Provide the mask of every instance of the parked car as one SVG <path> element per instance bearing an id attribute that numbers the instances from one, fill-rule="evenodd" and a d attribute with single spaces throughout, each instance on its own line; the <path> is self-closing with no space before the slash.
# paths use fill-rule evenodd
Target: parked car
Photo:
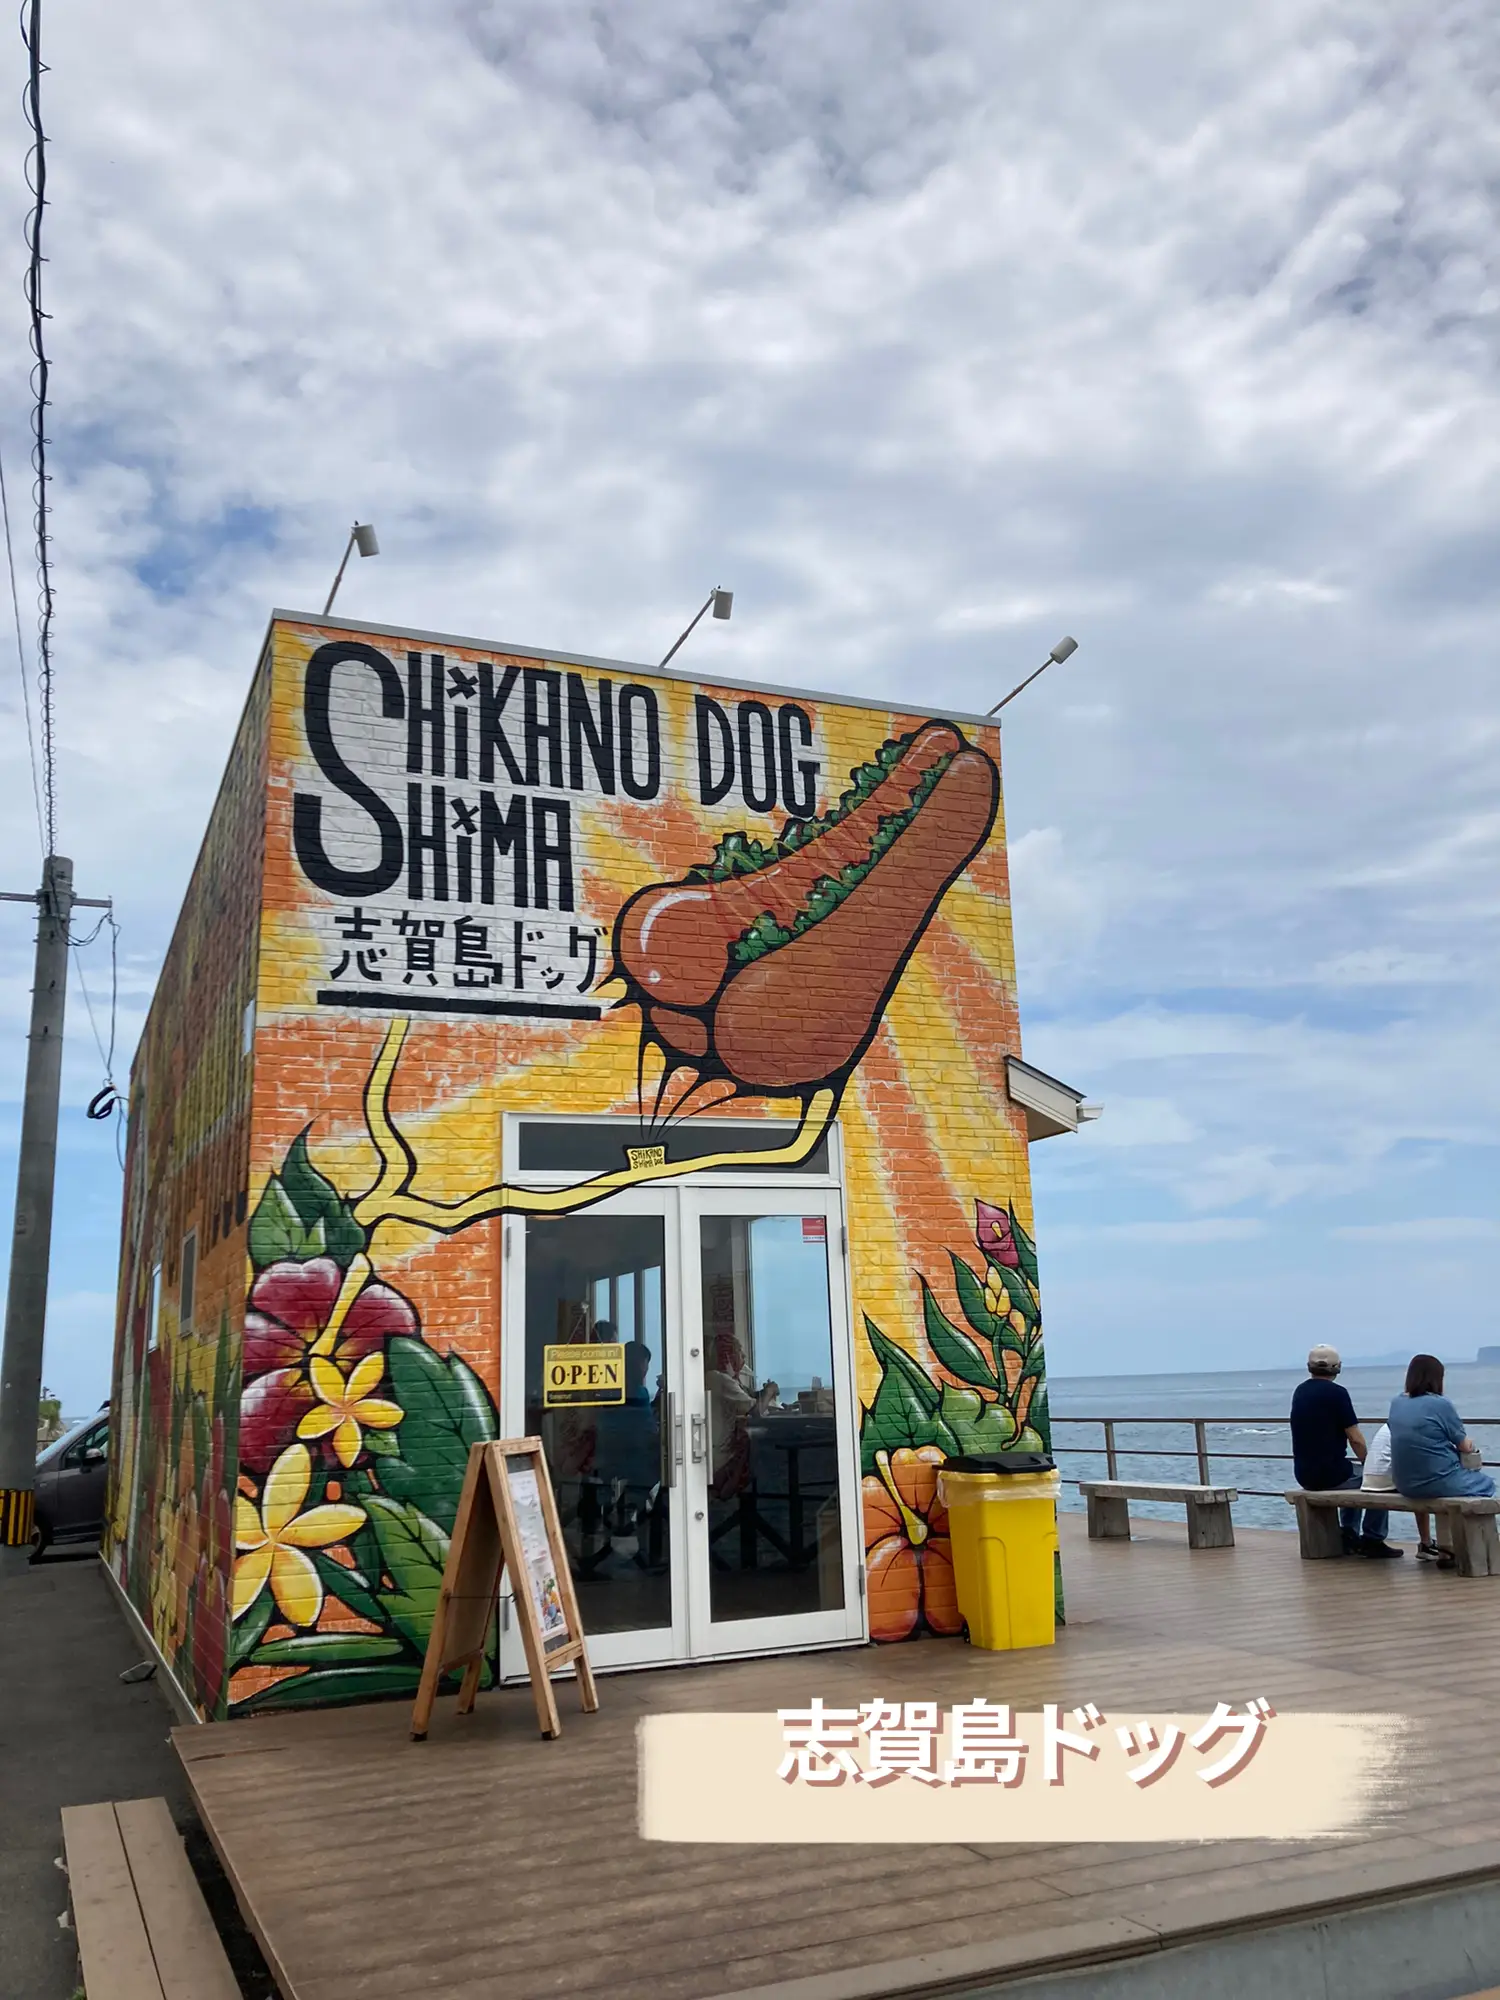
<path id="1" fill-rule="evenodd" d="M 109 1417 L 107 1404 L 102 1411 L 76 1426 L 37 1456 L 35 1475 L 35 1523 L 32 1545 L 33 1563 L 52 1545 L 98 1542 L 103 1530 L 108 1470 Z"/>

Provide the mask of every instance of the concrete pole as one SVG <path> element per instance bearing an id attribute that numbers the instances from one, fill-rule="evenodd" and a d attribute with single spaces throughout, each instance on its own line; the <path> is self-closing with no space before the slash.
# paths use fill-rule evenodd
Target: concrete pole
<path id="1" fill-rule="evenodd" d="M 16 1572 L 27 1560 L 32 1521 L 37 1418 L 41 1387 L 57 1144 L 70 914 L 74 900 L 72 861 L 52 855 L 43 863 L 33 994 L 3 1352 L 0 1362 L 0 1577 Z"/>

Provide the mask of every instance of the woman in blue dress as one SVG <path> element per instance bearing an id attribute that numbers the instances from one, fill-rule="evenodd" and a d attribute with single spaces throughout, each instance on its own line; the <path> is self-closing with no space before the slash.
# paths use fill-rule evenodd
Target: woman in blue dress
<path id="1" fill-rule="evenodd" d="M 1391 1445 L 1391 1474 L 1399 1491 L 1409 1497 L 1491 1497 L 1497 1492 L 1493 1476 L 1479 1467 L 1465 1467 L 1461 1455 L 1475 1452 L 1454 1405 L 1444 1394 L 1444 1369 L 1440 1359 L 1419 1353 L 1408 1364 L 1404 1393 L 1393 1399 L 1388 1417 Z"/>

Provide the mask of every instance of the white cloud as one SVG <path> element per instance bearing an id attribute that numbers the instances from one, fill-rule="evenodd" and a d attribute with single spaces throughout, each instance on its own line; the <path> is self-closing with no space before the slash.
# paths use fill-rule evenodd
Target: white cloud
<path id="1" fill-rule="evenodd" d="M 1084 1145 L 1109 1149 L 1130 1149 L 1184 1146 L 1199 1138 L 1199 1130 L 1172 1100 L 1159 1097 L 1131 1097 L 1110 1093 L 1099 1120 L 1080 1128 Z"/>
<path id="2" fill-rule="evenodd" d="M 1471 1178 L 1493 1157 L 1500 959 L 1492 526 L 1500 496 L 1493 25 L 1483 0 L 1359 9 L 1342 0 L 1003 9 L 968 0 L 634 0 L 603 10 L 572 0 L 346 0 L 222 10 L 163 0 L 145 37 L 131 10 L 78 0 L 52 24 L 48 248 L 63 840 L 84 891 L 118 896 L 132 1023 L 166 941 L 271 604 L 320 605 L 351 517 L 375 519 L 385 552 L 345 581 L 349 614 L 634 659 L 658 657 L 712 580 L 737 589 L 734 623 L 697 634 L 689 659 L 748 676 L 984 710 L 1071 629 L 1081 651 L 1004 712 L 1027 1053 L 1107 1103 L 1093 1134 L 1035 1150 L 1039 1186 L 1111 1215 L 1156 1192 L 1203 1221 L 1227 1208 L 1346 1202 L 1351 1224 L 1462 1146 Z M 12 677 L 0 690 L 0 831 L 18 888 L 34 864 L 29 784 Z M 17 1096 L 30 965 L 25 913 L 0 921 L 0 1098 Z M 12 500 L 24 486 L 25 335 L 17 286 L 0 290 L 0 372 Z M 98 1056 L 75 1034 L 67 1056 L 70 1104 L 97 1082 Z M 99 1224 L 86 1282 L 108 1289 L 111 1224 Z M 0 234 L 20 240 L 16 177 L 0 193 Z"/>
<path id="3" fill-rule="evenodd" d="M 1267 1226 L 1259 1218 L 1225 1217 L 1220 1216 L 1178 1220 L 1148 1220 L 1126 1223 L 1102 1223 L 1093 1228 L 1065 1225 L 1053 1229 L 1049 1239 L 1054 1246 L 1086 1241 L 1117 1242 L 1147 1246 L 1184 1247 L 1246 1241 L 1263 1235 Z"/>
<path id="4" fill-rule="evenodd" d="M 1456 1216 L 1406 1217 L 1383 1223 L 1337 1226 L 1333 1235 L 1346 1240 L 1398 1245 L 1500 1240 L 1500 1223 L 1491 1218 Z"/>
<path id="5" fill-rule="evenodd" d="M 1312 970 L 1311 981 L 1334 987 L 1357 987 L 1406 986 L 1443 982 L 1456 976 L 1453 960 L 1441 953 L 1417 952 L 1390 945 L 1378 945 L 1345 952 L 1317 964 Z"/>
<path id="6" fill-rule="evenodd" d="M 1255 577 L 1237 581 L 1226 581 L 1213 585 L 1208 593 L 1210 601 L 1240 610 L 1250 610 L 1279 601 L 1289 605 L 1308 606 L 1332 605 L 1344 602 L 1348 594 L 1342 587 L 1313 578 L 1285 577 Z"/>

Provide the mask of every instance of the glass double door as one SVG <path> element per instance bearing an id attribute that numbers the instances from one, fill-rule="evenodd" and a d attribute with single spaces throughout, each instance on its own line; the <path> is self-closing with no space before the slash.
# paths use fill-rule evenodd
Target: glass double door
<path id="1" fill-rule="evenodd" d="M 575 1216 L 512 1223 L 504 1364 L 507 1434 L 540 1435 L 547 1454 L 592 1660 L 605 1668 L 858 1640 L 864 1633 L 858 1562 L 858 1486 L 840 1200 L 836 1190 L 643 1190 Z M 623 1402 L 611 1368 L 589 1366 L 588 1347 L 623 1349 Z M 502 1633 L 506 1675 L 525 1671 L 515 1633 Z"/>

